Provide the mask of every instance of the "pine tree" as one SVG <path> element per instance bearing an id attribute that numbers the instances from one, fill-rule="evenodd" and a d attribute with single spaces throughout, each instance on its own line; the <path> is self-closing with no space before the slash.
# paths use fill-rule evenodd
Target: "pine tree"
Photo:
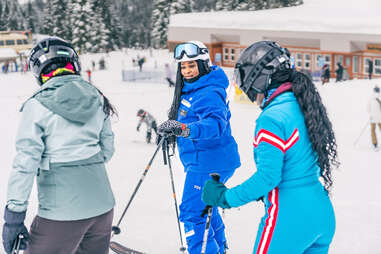
<path id="1" fill-rule="evenodd" d="M 154 0 L 154 3 L 152 15 L 152 38 L 156 47 L 165 47 L 167 43 L 167 33 L 169 21 L 170 8 L 170 0 Z"/>
<path id="2" fill-rule="evenodd" d="M 50 0 L 51 9 L 51 13 L 50 14 L 52 23 L 51 34 L 59 37 L 66 40 L 70 39 L 70 28 L 67 16 L 67 14 L 65 11 L 68 7 L 67 1 L 63 0 Z"/>
<path id="3" fill-rule="evenodd" d="M 4 11 L 6 3 L 4 0 L 0 0 L 0 31 L 2 31 L 6 30 L 6 24 L 7 24 L 6 22 L 7 18 Z"/>
<path id="4" fill-rule="evenodd" d="M 92 45 L 91 52 L 98 52 L 105 51 L 107 47 L 108 49 L 110 38 L 110 32 L 107 28 L 105 22 L 103 14 L 103 7 L 99 1 L 95 0 L 90 2 L 91 4 L 93 15 L 91 18 L 92 28 L 90 32 L 89 30 L 91 42 L 90 40 L 90 42 Z"/>
<path id="5" fill-rule="evenodd" d="M 171 15 L 179 13 L 187 13 L 192 12 L 192 8 L 193 2 L 190 0 L 174 0 L 171 5 L 170 11 Z"/>
<path id="6" fill-rule="evenodd" d="M 223 11 L 224 9 L 224 0 L 217 0 L 216 4 L 216 8 L 214 8 L 218 11 Z"/>
<path id="7" fill-rule="evenodd" d="M 43 15 L 42 25 L 41 29 L 41 33 L 52 36 L 53 35 L 54 23 L 54 19 L 52 15 L 54 6 L 53 5 L 51 1 L 47 1 L 44 8 Z"/>
<path id="8" fill-rule="evenodd" d="M 82 53 L 90 52 L 92 48 L 91 40 L 90 36 L 92 28 L 92 15 L 91 4 L 86 0 L 72 0 L 71 4 L 71 8 L 72 13 L 70 21 L 71 27 L 73 28 L 72 33 L 72 42 L 77 52 Z"/>
<path id="9" fill-rule="evenodd" d="M 28 29 L 32 31 L 32 33 L 35 33 L 39 31 L 37 30 L 39 25 L 38 22 L 38 15 L 36 10 L 33 4 L 30 1 L 26 4 L 24 13 L 26 18 L 27 28 Z"/>
<path id="10" fill-rule="evenodd" d="M 1 4 L 0 19 L 0 30 L 25 30 L 27 26 L 23 11 L 20 5 L 17 0 L 2 0 L 0 6 Z"/>

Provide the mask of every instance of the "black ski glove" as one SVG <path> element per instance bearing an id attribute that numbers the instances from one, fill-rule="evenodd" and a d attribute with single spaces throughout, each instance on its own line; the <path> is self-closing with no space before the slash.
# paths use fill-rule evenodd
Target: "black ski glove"
<path id="1" fill-rule="evenodd" d="M 10 210 L 6 207 L 4 214 L 4 222 L 2 236 L 4 248 L 7 254 L 9 254 L 12 252 L 12 248 L 19 234 L 21 234 L 25 237 L 21 241 L 20 246 L 20 250 L 25 250 L 27 246 L 27 242 L 29 239 L 29 235 L 27 229 L 24 224 L 25 217 L 27 212 L 14 212 Z"/>
<path id="2" fill-rule="evenodd" d="M 190 129 L 184 124 L 175 120 L 168 120 L 158 126 L 158 133 L 162 135 L 166 135 L 173 136 L 171 135 L 177 136 L 188 137 L 190 133 Z"/>

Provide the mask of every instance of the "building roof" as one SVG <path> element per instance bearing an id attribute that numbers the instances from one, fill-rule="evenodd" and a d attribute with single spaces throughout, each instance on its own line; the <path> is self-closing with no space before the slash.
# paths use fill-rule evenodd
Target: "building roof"
<path id="1" fill-rule="evenodd" d="M 10 48 L 0 48 L 0 61 L 3 60 L 7 60 L 14 59 L 18 57 L 18 55 L 14 49 Z"/>
<path id="2" fill-rule="evenodd" d="M 232 29 L 259 30 L 287 31 L 304 32 L 312 32 L 374 34 L 381 35 L 381 0 L 304 0 L 304 4 L 299 6 L 267 10 L 251 11 L 234 11 L 230 12 L 222 11 L 214 12 L 194 13 L 178 14 L 170 16 L 170 22 L 169 27 L 190 27 L 209 28 Z"/>

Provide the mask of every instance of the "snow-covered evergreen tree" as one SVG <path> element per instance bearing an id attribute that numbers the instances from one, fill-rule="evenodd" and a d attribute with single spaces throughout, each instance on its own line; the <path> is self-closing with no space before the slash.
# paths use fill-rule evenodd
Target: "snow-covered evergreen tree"
<path id="1" fill-rule="evenodd" d="M 93 17 L 92 7 L 89 1 L 85 0 L 72 0 L 71 5 L 71 15 L 70 22 L 72 29 L 72 42 L 75 48 L 80 54 L 83 53 L 92 51 L 91 34 Z"/>
<path id="2" fill-rule="evenodd" d="M 153 10 L 152 15 L 152 38 L 155 44 L 155 46 L 160 47 L 165 47 L 167 43 L 167 33 L 169 21 L 170 7 L 171 0 L 154 0 Z"/>
<path id="3" fill-rule="evenodd" d="M 41 33 L 52 36 L 53 34 L 54 24 L 54 20 L 52 15 L 54 6 L 53 5 L 51 1 L 47 1 L 43 10 L 43 16 L 42 25 L 41 30 L 40 28 Z"/>
<path id="4" fill-rule="evenodd" d="M 34 5 L 29 1 L 26 5 L 24 11 L 27 25 L 27 29 L 31 30 L 33 32 L 31 33 L 35 33 L 38 32 L 39 26 L 39 24 L 38 15 Z"/>
<path id="5" fill-rule="evenodd" d="M 179 13 L 187 13 L 192 12 L 192 7 L 193 3 L 192 0 L 173 0 L 173 1 L 171 5 L 170 11 L 171 15 Z"/>
<path id="6" fill-rule="evenodd" d="M 27 26 L 23 11 L 20 5 L 17 0 L 0 0 L 0 30 L 25 30 Z"/>
<path id="7" fill-rule="evenodd" d="M 67 16 L 68 13 L 64 10 L 67 10 L 68 6 L 68 4 L 66 0 L 50 0 L 51 8 L 51 10 L 50 15 L 53 23 L 52 26 L 52 35 L 57 36 L 66 40 L 70 40 L 71 29 L 69 25 L 69 19 Z"/>
<path id="8" fill-rule="evenodd" d="M 103 11 L 102 4 L 97 0 L 93 0 L 91 1 L 90 1 L 93 13 L 93 15 L 91 18 L 92 26 L 91 24 L 92 28 L 89 32 L 90 34 L 90 42 L 92 45 L 91 52 L 98 52 L 105 51 L 108 46 L 111 39 L 110 34 L 110 32 L 106 27 L 105 21 L 103 15 L 102 17 Z"/>

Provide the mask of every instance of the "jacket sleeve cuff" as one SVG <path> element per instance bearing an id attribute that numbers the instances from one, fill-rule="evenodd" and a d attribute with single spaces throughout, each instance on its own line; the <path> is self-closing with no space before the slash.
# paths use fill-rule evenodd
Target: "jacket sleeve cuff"
<path id="1" fill-rule="evenodd" d="M 4 221 L 9 224 L 20 224 L 24 222 L 26 215 L 26 211 L 20 212 L 16 212 L 9 210 L 7 206 L 5 207 L 4 216 Z"/>
<path id="2" fill-rule="evenodd" d="M 197 125 L 193 124 L 190 124 L 186 126 L 190 129 L 190 133 L 188 137 L 188 138 L 193 139 L 197 139 L 199 136 L 199 129 Z"/>

